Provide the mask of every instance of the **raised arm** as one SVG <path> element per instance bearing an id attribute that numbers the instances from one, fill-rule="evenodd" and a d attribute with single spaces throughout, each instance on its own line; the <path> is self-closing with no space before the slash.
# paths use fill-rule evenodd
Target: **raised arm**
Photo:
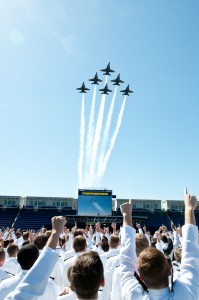
<path id="1" fill-rule="evenodd" d="M 198 229 L 196 225 L 194 210 L 196 209 L 197 204 L 197 200 L 196 196 L 191 196 L 188 192 L 186 188 L 184 193 L 185 207 L 185 224 L 182 228 L 182 253 L 180 281 L 184 283 L 186 286 L 190 295 L 192 295 L 192 299 L 199 299 L 198 289 L 199 267 L 199 257 L 198 234 Z"/>
<path id="2" fill-rule="evenodd" d="M 59 216 L 52 218 L 52 232 L 46 246 L 42 252 L 38 259 L 33 266 L 28 272 L 24 278 L 13 292 L 10 293 L 4 300 L 35 300 L 44 293 L 49 277 L 54 266 L 58 258 L 58 254 L 55 250 L 60 234 L 63 230 L 65 223 L 66 225 L 66 218 Z"/>
<path id="3" fill-rule="evenodd" d="M 131 297 L 135 288 L 138 284 L 138 283 L 134 276 L 134 272 L 137 271 L 137 258 L 135 248 L 135 234 L 136 234 L 135 230 L 132 226 L 132 205 L 130 200 L 129 203 L 125 203 L 120 206 L 121 212 L 123 216 L 123 226 L 121 229 L 121 246 L 120 251 L 121 257 L 120 255 L 121 275 L 122 295 L 123 299 L 131 299 L 128 297 Z"/>

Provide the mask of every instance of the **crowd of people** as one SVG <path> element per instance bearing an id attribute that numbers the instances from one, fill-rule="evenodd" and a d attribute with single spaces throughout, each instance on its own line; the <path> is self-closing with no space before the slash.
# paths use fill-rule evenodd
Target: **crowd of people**
<path id="1" fill-rule="evenodd" d="M 52 218 L 52 230 L 48 231 L 44 228 L 37 232 L 30 230 L 18 230 L 7 228 L 0 233 L 0 300 L 33 300 L 37 299 L 48 300 L 92 299 L 109 300 L 184 300 L 199 300 L 199 254 L 198 231 L 196 224 L 194 212 L 197 204 L 197 197 L 189 194 L 186 188 L 184 195 L 185 207 L 185 225 L 176 227 L 172 221 L 170 229 L 162 225 L 156 232 L 152 234 L 139 224 L 132 226 L 132 205 L 131 200 L 120 207 L 123 218 L 123 225 L 119 230 L 113 222 L 111 229 L 102 227 L 100 223 L 82 229 L 75 226 L 69 230 L 67 226 L 67 220 L 61 216 Z"/>

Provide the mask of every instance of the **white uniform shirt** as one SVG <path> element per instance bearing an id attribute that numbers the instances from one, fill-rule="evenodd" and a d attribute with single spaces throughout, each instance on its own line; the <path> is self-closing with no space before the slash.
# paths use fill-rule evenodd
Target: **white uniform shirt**
<path id="1" fill-rule="evenodd" d="M 4 300 L 37 300 L 38 298 L 39 297 L 43 295 L 51 273 L 54 266 L 55 265 L 58 258 L 58 254 L 55 251 L 48 247 L 44 247 L 44 249 L 37 260 L 33 266 L 26 274 L 23 279 L 18 285 L 16 289 L 7 296 Z M 47 300 L 52 300 L 57 299 L 50 296 Z M 39 298 L 43 300 L 42 296 L 41 298 Z"/>
<path id="2" fill-rule="evenodd" d="M 106 263 L 107 263 L 107 259 L 109 259 L 111 257 L 117 256 L 119 253 L 120 252 L 116 249 L 112 249 L 110 248 L 108 252 L 105 252 L 101 254 L 100 253 L 100 257 L 102 261 L 104 269 L 105 269 Z"/>
<path id="3" fill-rule="evenodd" d="M 28 271 L 24 270 L 21 271 L 23 272 L 21 272 L 15 276 L 12 276 L 14 277 L 3 280 L 0 284 L 0 300 L 4 300 L 9 293 L 13 291 L 24 277 Z M 57 295 L 55 286 L 52 280 L 50 279 L 49 279 L 45 290 L 43 295 L 37 298 L 39 300 L 43 300 L 56 299 Z"/>
<path id="4" fill-rule="evenodd" d="M 113 275 L 114 273 L 115 268 L 119 266 L 120 264 L 120 254 L 118 254 L 118 255 L 110 257 L 107 260 L 106 265 L 104 270 L 105 286 L 103 287 L 103 291 L 104 299 L 109 300 L 110 300 L 110 296 L 112 288 Z"/>
<path id="5" fill-rule="evenodd" d="M 5 279 L 13 276 L 13 275 L 8 273 L 8 272 L 5 271 L 3 267 L 0 267 L 0 282 Z"/>
<path id="6" fill-rule="evenodd" d="M 3 266 L 4 270 L 9 272 L 14 275 L 18 274 L 19 272 L 20 266 L 18 262 L 16 257 L 11 257 L 7 259 Z"/>
<path id="7" fill-rule="evenodd" d="M 134 272 L 136 268 L 135 236 L 135 229 L 129 226 L 122 228 L 121 241 L 121 276 L 122 294 L 123 300 L 156 300 L 180 300 L 184 299 L 189 300 L 195 300 L 199 299 L 199 290 L 198 286 L 199 272 L 199 250 L 197 238 L 198 231 L 196 226 L 189 224 L 191 225 L 184 225 L 182 228 L 183 237 L 182 252 L 181 271 L 180 278 L 174 282 L 174 292 L 170 292 L 169 288 L 154 290 L 149 289 L 149 293 L 145 292 L 142 287 L 139 283 L 134 277 Z"/>

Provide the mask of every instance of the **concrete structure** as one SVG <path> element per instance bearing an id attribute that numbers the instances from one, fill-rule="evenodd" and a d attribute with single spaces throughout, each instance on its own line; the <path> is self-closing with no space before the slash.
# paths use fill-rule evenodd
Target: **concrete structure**
<path id="1" fill-rule="evenodd" d="M 173 210 L 180 211 L 184 210 L 184 200 L 163 200 L 162 203 L 162 209 L 166 210 L 168 209 Z"/>
<path id="2" fill-rule="evenodd" d="M 15 207 L 20 205 L 20 202 L 22 197 L 18 196 L 2 196 L 4 195 L 0 196 L 0 206 L 11 207 Z"/>
<path id="3" fill-rule="evenodd" d="M 161 210 L 161 200 L 143 199 L 132 199 L 133 209 L 145 209 L 152 210 L 157 209 Z M 117 208 L 119 208 L 121 204 L 122 204 L 129 201 L 129 199 L 117 199 L 116 207 Z"/>

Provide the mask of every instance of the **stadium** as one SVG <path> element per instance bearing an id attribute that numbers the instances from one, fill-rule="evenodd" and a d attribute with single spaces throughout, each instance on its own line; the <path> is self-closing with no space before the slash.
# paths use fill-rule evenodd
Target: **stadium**
<path id="1" fill-rule="evenodd" d="M 64 215 L 67 219 L 67 227 L 70 228 L 77 224 L 77 227 L 84 227 L 88 225 L 95 225 L 96 222 L 100 222 L 102 226 L 109 226 L 115 222 L 118 228 L 122 225 L 122 216 L 120 210 L 120 205 L 128 201 L 128 199 L 121 199 L 116 197 L 112 192 L 112 190 L 86 190 L 78 189 L 78 198 L 66 197 L 49 197 L 29 196 L 25 197 L 17 196 L 0 196 L 0 227 L 2 231 L 7 227 L 12 227 L 16 229 L 29 229 L 38 230 L 44 227 L 50 229 L 51 225 L 51 217 L 58 215 Z M 144 199 L 133 199 L 133 208 L 132 213 L 134 227 L 137 223 L 147 227 L 147 229 L 153 233 L 162 225 L 168 226 L 169 230 L 171 221 L 175 224 L 184 225 L 184 200 L 166 200 Z M 197 225 L 199 225 L 199 206 L 195 213 Z M 93 210 L 89 211 L 89 204 L 92 209 Z M 98 205 L 100 201 L 100 207 Z"/>

